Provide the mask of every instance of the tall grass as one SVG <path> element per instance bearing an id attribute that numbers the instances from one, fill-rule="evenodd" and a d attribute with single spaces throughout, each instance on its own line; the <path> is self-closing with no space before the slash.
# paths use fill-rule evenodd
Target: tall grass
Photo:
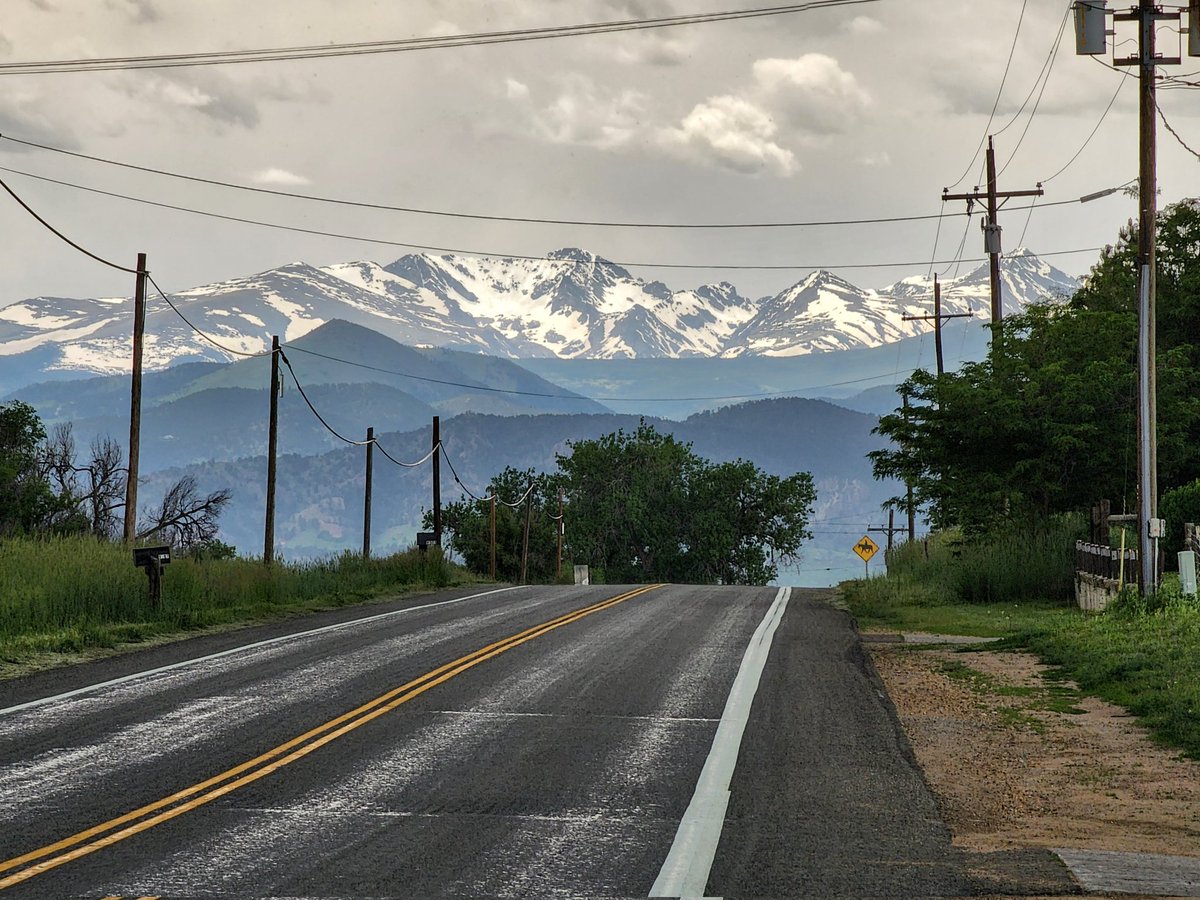
<path id="1" fill-rule="evenodd" d="M 0 540 L 0 660 L 18 663 L 33 654 L 70 652 L 184 630 L 265 618 L 299 610 L 346 604 L 409 588 L 446 586 L 452 578 L 452 570 L 438 553 L 408 552 L 374 560 L 351 554 L 315 562 L 271 565 L 243 559 L 197 561 L 188 557 L 174 559 L 164 570 L 161 605 L 150 604 L 147 577 L 133 566 L 128 550 L 120 545 L 83 537 Z"/>
<path id="2" fill-rule="evenodd" d="M 1081 534 L 1082 522 L 1076 517 L 1061 517 L 1036 530 L 1025 533 L 1009 532 L 966 540 L 955 530 L 932 535 L 927 541 L 905 543 L 888 553 L 888 577 L 922 584 L 930 603 L 956 602 L 985 603 L 1057 600 L 1067 601 L 1073 598 L 1074 544 Z"/>

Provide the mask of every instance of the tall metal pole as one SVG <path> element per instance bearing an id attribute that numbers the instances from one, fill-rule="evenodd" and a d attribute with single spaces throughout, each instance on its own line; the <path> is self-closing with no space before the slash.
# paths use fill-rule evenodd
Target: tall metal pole
<path id="1" fill-rule="evenodd" d="M 364 504 L 363 545 L 362 554 L 364 558 L 370 558 L 372 503 L 373 450 L 374 444 L 374 427 L 367 427 L 366 440 Z"/>
<path id="2" fill-rule="evenodd" d="M 279 361 L 281 353 L 278 336 L 273 336 L 272 341 L 268 440 L 266 500 L 263 561 L 269 566 L 273 561 L 274 553 L 275 500 L 278 439 L 278 407 L 280 380 L 280 372 Z"/>
<path id="3" fill-rule="evenodd" d="M 434 539 L 440 548 L 442 542 L 442 520 L 440 478 L 440 416 L 434 416 L 432 420 L 432 479 L 433 523 Z"/>
<path id="4" fill-rule="evenodd" d="M 142 388 L 143 347 L 145 323 L 146 254 L 141 252 L 137 255 L 136 270 L 132 360 L 130 431 L 123 529 L 124 542 L 132 543 L 136 537 L 137 497 L 140 457 L 140 428 Z"/>
<path id="5" fill-rule="evenodd" d="M 1156 337 L 1156 107 L 1155 86 L 1156 64 L 1156 8 L 1152 0 L 1140 0 L 1139 7 L 1139 185 L 1139 440 L 1139 557 L 1141 561 L 1143 593 L 1153 593 L 1157 587 L 1157 540 L 1149 538 L 1149 520 L 1157 518 Z"/>

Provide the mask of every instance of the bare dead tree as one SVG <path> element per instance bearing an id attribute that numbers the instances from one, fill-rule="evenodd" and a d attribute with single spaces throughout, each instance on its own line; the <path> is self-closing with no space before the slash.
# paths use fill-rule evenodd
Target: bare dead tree
<path id="1" fill-rule="evenodd" d="M 139 540 L 152 536 L 175 547 L 187 548 L 208 542 L 217 536 L 218 528 L 218 518 L 233 494 L 229 489 L 223 489 L 201 496 L 193 476 L 185 475 L 169 488 L 158 506 L 150 510 L 147 518 L 143 519 L 137 536 Z"/>
<path id="2" fill-rule="evenodd" d="M 96 536 L 116 537 L 118 523 L 116 511 L 124 507 L 125 483 L 128 470 L 123 466 L 124 458 L 121 445 L 110 436 L 94 438 L 90 448 L 90 462 L 86 469 L 89 482 L 89 491 L 83 499 L 87 505 L 91 531 Z"/>

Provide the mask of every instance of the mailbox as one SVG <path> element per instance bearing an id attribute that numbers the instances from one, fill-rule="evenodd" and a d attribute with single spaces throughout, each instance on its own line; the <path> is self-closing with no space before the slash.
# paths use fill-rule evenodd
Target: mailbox
<path id="1" fill-rule="evenodd" d="M 133 561 L 135 566 L 143 569 L 148 576 L 150 600 L 154 606 L 158 606 L 161 600 L 161 579 L 163 566 L 171 562 L 170 546 L 153 546 L 133 549 Z"/>
<path id="2" fill-rule="evenodd" d="M 423 552 L 431 546 L 438 546 L 436 539 L 436 534 L 433 532 L 418 532 L 417 537 L 417 549 Z"/>
<path id="3" fill-rule="evenodd" d="M 152 547 L 133 548 L 133 561 L 135 566 L 139 568 L 148 569 L 153 566 L 161 567 L 171 561 L 170 546 L 153 546 Z"/>

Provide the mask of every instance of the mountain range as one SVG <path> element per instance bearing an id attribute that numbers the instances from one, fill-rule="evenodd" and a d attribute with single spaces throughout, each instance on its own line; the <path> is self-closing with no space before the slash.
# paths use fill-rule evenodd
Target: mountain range
<path id="1" fill-rule="evenodd" d="M 903 318 L 930 313 L 931 282 L 923 276 L 908 277 L 880 290 L 859 288 L 831 272 L 817 271 L 776 295 L 749 300 L 727 282 L 675 292 L 660 282 L 639 279 L 620 266 L 585 251 L 568 248 L 534 259 L 413 254 L 385 266 L 370 262 L 343 263 L 320 268 L 297 262 L 257 274 L 170 294 L 170 305 L 152 290 L 148 303 L 144 359 L 148 370 L 185 362 L 226 361 L 268 348 L 273 334 L 290 343 L 334 318 L 358 324 L 410 346 L 444 348 L 513 359 L 583 360 L 769 357 L 790 358 L 829 351 L 877 347 L 930 331 L 930 323 Z M 0 307 L 0 389 L 13 390 L 32 372 L 49 379 L 128 370 L 133 303 L 124 298 L 79 299 L 38 296 Z M 1008 313 L 1037 298 L 1070 294 L 1077 280 L 1030 254 L 1020 251 L 1003 261 L 1004 303 Z M 943 282 L 943 312 L 983 314 L 989 304 L 986 266 Z"/>

